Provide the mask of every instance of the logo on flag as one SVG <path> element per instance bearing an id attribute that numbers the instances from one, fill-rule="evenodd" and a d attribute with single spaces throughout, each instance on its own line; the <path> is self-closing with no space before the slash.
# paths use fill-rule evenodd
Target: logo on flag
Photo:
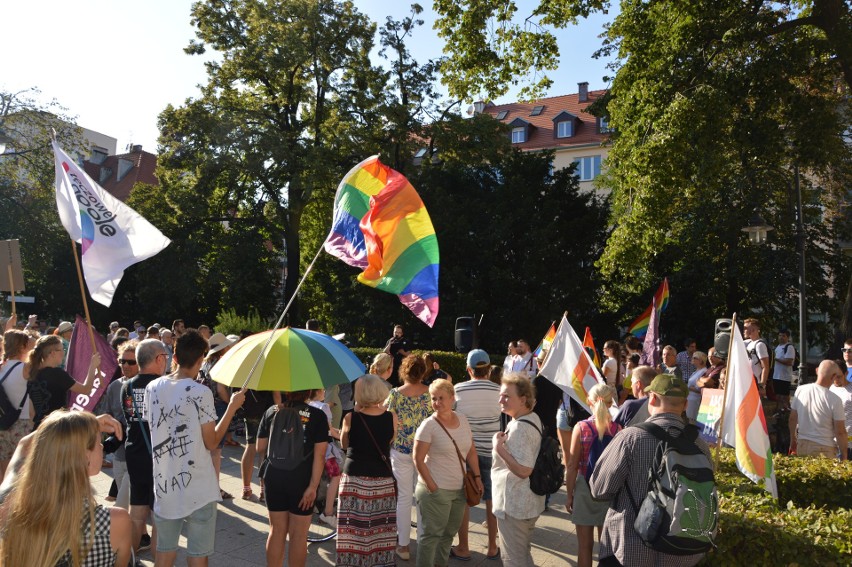
<path id="1" fill-rule="evenodd" d="M 596 384 L 604 382 L 603 378 L 582 345 L 576 333 L 568 322 L 567 318 L 563 316 L 545 361 L 539 373 L 554 383 L 591 413 L 588 403 L 588 395 L 590 391 Z"/>

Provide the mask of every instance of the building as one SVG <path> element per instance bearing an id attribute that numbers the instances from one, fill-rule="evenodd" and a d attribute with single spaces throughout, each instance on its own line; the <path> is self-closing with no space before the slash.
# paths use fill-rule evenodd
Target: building
<path id="1" fill-rule="evenodd" d="M 116 155 L 104 155 L 98 151 L 97 147 L 93 146 L 91 157 L 83 162 L 83 167 L 87 174 L 104 189 L 116 198 L 122 201 L 126 201 L 132 189 L 136 183 L 143 183 L 153 185 L 158 185 L 158 180 L 155 174 L 157 163 L 157 156 L 143 150 L 141 145 L 132 145 L 128 153 Z"/>
<path id="2" fill-rule="evenodd" d="M 578 93 L 547 98 L 528 103 L 520 102 L 498 105 L 478 105 L 482 113 L 488 114 L 510 127 L 509 135 L 513 144 L 524 151 L 539 151 L 549 149 L 555 151 L 553 166 L 554 170 L 562 169 L 577 161 L 581 190 L 594 190 L 593 180 L 600 175 L 608 150 L 606 143 L 610 132 L 607 120 L 586 112 L 587 108 L 606 94 L 606 90 L 588 91 L 588 83 L 580 82 Z"/>

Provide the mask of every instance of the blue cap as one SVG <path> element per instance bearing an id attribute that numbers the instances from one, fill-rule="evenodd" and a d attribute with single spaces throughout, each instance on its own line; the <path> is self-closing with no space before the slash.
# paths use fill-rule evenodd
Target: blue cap
<path id="1" fill-rule="evenodd" d="M 487 366 L 491 365 L 490 357 L 487 352 L 481 349 L 474 349 L 467 354 L 467 367 L 472 368 Z"/>

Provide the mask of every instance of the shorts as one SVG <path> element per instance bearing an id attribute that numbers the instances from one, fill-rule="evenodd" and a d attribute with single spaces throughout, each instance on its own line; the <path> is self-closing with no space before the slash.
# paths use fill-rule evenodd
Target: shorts
<path id="1" fill-rule="evenodd" d="M 225 414 L 227 410 L 228 404 L 219 399 L 218 396 L 214 399 L 214 408 L 216 412 L 217 416 L 216 424 L 220 421 Z M 222 449 L 224 445 L 226 436 L 223 436 L 218 445 L 216 449 Z M 228 431 L 231 431 L 230 426 Z"/>
<path id="2" fill-rule="evenodd" d="M 773 379 L 773 387 L 776 394 L 784 396 L 789 396 L 791 387 L 791 383 L 787 381 Z"/>
<path id="3" fill-rule="evenodd" d="M 492 486 L 491 475 L 492 459 L 490 456 L 486 457 L 487 456 L 478 455 L 479 470 L 484 489 L 484 492 L 481 500 L 488 501 L 492 500 Z"/>
<path id="4" fill-rule="evenodd" d="M 32 420 L 28 419 L 18 419 L 8 430 L 0 431 L 0 461 L 10 461 L 15 451 L 17 446 L 21 439 L 33 431 L 34 424 Z"/>
<path id="5" fill-rule="evenodd" d="M 569 424 L 569 420 L 570 418 L 568 410 L 561 407 L 557 409 L 556 418 L 556 425 L 557 429 L 564 431 L 570 431 L 573 429 Z"/>
<path id="6" fill-rule="evenodd" d="M 214 554 L 214 547 L 216 531 L 217 502 L 213 501 L 193 512 L 189 516 L 178 519 L 165 519 L 154 513 L 153 517 L 155 526 L 157 530 L 157 552 L 173 552 L 178 550 L 181 531 L 185 522 L 187 527 L 187 556 L 194 557 L 206 557 Z"/>
<path id="7" fill-rule="evenodd" d="M 310 483 L 311 471 L 310 467 L 302 467 L 294 471 L 288 471 L 276 470 L 270 466 L 264 480 L 267 509 L 271 512 L 288 512 L 295 515 L 306 516 L 313 514 L 313 505 L 307 510 L 303 510 L 299 507 L 299 503 Z"/>
<path id="8" fill-rule="evenodd" d="M 261 418 L 244 418 L 245 428 L 245 432 L 246 440 L 247 444 L 251 445 L 256 443 L 258 429 Z"/>
<path id="9" fill-rule="evenodd" d="M 126 461 L 128 475 L 130 483 L 130 504 L 136 506 L 147 506 L 152 508 L 154 503 L 154 488 L 152 464 L 144 459 L 136 456 L 127 456 Z"/>

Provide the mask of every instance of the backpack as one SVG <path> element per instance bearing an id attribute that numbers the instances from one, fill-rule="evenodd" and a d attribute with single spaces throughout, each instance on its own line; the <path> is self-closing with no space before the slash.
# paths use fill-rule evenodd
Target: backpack
<path id="1" fill-rule="evenodd" d="M 527 420 L 519 419 L 518 421 L 529 425 L 541 434 L 542 438 L 538 455 L 529 479 L 532 492 L 538 495 L 549 495 L 557 492 L 563 485 L 565 470 L 560 453 L 560 447 L 557 441 L 545 434 L 544 428 L 540 429 L 533 423 Z"/>
<path id="2" fill-rule="evenodd" d="M 585 480 L 589 482 L 593 473 L 597 462 L 605 449 L 613 439 L 613 435 L 611 435 L 607 432 L 601 440 L 595 428 L 588 423 L 585 424 L 593 431 L 593 440 L 590 449 L 586 465 Z"/>
<path id="3" fill-rule="evenodd" d="M 27 399 L 29 388 L 25 393 L 20 405 L 16 408 L 9 399 L 2 384 L 12 371 L 22 363 L 18 362 L 15 364 L 10 364 L 8 368 L 0 380 L 0 431 L 4 431 L 9 429 L 16 423 L 20 416 L 21 411 Z"/>
<path id="4" fill-rule="evenodd" d="M 680 437 L 674 437 L 656 424 L 647 422 L 636 425 L 658 439 L 654 461 L 648 475 L 648 493 L 638 507 L 628 487 L 627 492 L 632 505 L 637 512 L 634 528 L 645 545 L 659 552 L 674 555 L 688 555 L 704 553 L 715 547 L 714 539 L 718 530 L 718 498 L 711 461 L 695 444 L 699 429 L 691 425 L 685 427 Z"/>
<path id="5" fill-rule="evenodd" d="M 300 407 L 285 407 L 277 410 L 270 427 L 267 457 L 268 465 L 275 469 L 292 471 L 305 461 L 304 447 L 305 443 L 304 430 L 300 413 Z"/>
<path id="6" fill-rule="evenodd" d="M 769 344 L 767 340 L 761 337 L 757 340 L 751 342 L 747 351 L 749 358 L 755 366 L 760 364 L 760 360 L 757 353 L 757 343 L 763 343 L 767 351 L 769 360 L 768 363 L 769 370 L 768 379 L 771 380 L 773 375 L 774 357 L 774 348 Z"/>

